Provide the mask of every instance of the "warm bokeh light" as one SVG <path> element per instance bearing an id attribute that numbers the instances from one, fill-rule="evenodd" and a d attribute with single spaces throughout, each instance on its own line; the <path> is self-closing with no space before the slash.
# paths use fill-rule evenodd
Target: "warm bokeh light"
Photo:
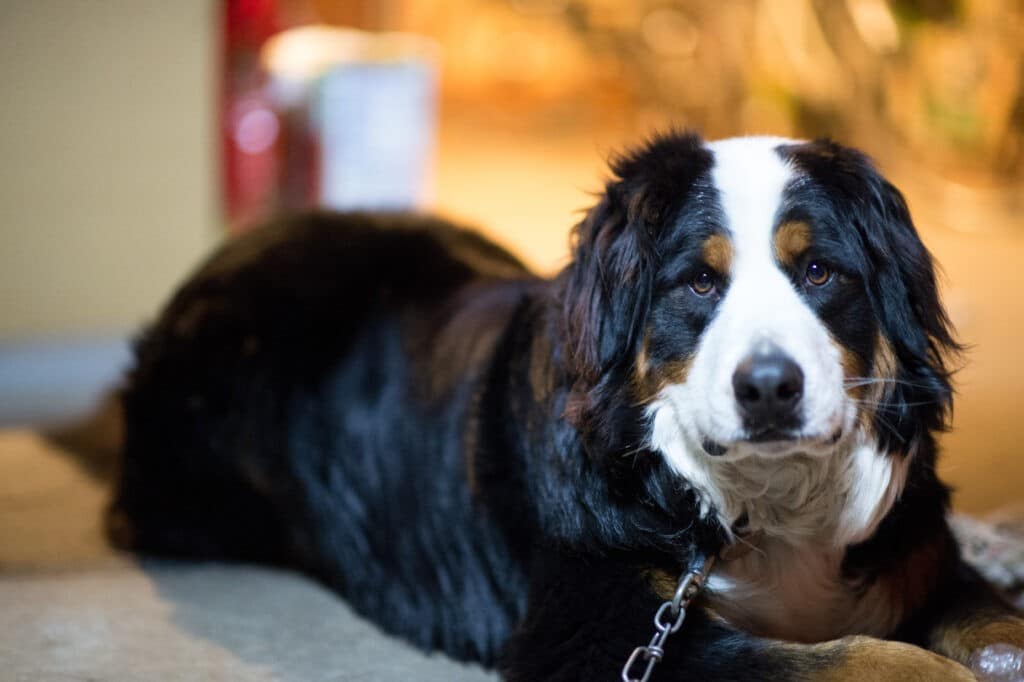
<path id="1" fill-rule="evenodd" d="M 805 137 L 828 135 L 869 152 L 905 193 L 925 240 L 944 267 L 943 288 L 962 339 L 972 347 L 957 381 L 960 393 L 944 471 L 957 486 L 961 508 L 981 511 L 1020 497 L 1024 466 L 1018 452 L 1024 429 L 1016 409 L 1024 368 L 1016 359 L 1024 332 L 1024 6 L 1017 0 L 281 0 L 197 0 L 172 9 L 125 4 L 21 3 L 4 15 L 1 69 L 9 84 L 3 135 L 7 173 L 2 188 L 4 250 L 0 250 L 0 290 L 8 293 L 0 320 L 0 341 L 94 332 L 122 339 L 146 320 L 215 240 L 270 213 L 320 203 L 346 207 L 417 207 L 468 221 L 548 275 L 566 263 L 569 230 L 601 189 L 608 156 L 666 126 L 693 127 L 709 138 L 758 133 Z"/>
<path id="2" fill-rule="evenodd" d="M 710 138 L 759 132 L 803 137 L 829 135 L 870 152 L 907 195 L 923 235 L 944 267 L 944 290 L 963 339 L 973 347 L 958 380 L 960 390 L 955 431 L 946 438 L 945 472 L 961 491 L 957 502 L 966 509 L 983 510 L 1018 497 L 1024 473 L 1016 445 L 1024 436 L 1013 405 L 1024 371 L 1014 360 L 1024 322 L 1024 120 L 1024 8 L 1010 0 L 848 0 L 831 3 L 791 0 L 661 2 L 601 0 L 417 0 L 347 3 L 320 0 L 298 4 L 317 21 L 365 29 L 414 33 L 437 41 L 441 68 L 440 132 L 434 168 L 434 209 L 471 221 L 543 272 L 555 272 L 567 259 L 567 231 L 601 186 L 607 155 L 669 124 L 697 128 Z"/>

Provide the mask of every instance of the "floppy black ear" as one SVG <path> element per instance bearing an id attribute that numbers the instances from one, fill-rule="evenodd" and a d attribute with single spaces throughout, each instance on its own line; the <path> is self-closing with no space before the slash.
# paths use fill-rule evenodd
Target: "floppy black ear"
<path id="1" fill-rule="evenodd" d="M 624 394 L 630 371 L 642 344 L 658 261 L 659 240 L 676 219 L 694 180 L 711 166 L 711 157 L 696 134 L 672 132 L 655 137 L 637 150 L 614 158 L 610 166 L 614 174 L 600 199 L 573 231 L 572 261 L 559 278 L 563 322 L 565 363 L 574 386 L 565 413 L 577 426 L 594 425 L 596 419 L 606 425 L 628 400 Z"/>
<path id="2" fill-rule="evenodd" d="M 566 348 L 569 367 L 580 380 L 591 385 L 626 359 L 632 349 L 636 348 L 642 334 L 650 301 L 654 248 L 649 220 L 655 216 L 644 216 L 642 190 L 628 191 L 620 181 L 609 184 L 603 197 L 573 232 L 573 261 L 566 271 L 562 301 L 566 332 Z"/>
<path id="3" fill-rule="evenodd" d="M 867 283 L 869 293 L 896 361 L 894 381 L 887 387 L 877 414 L 877 432 L 883 445 L 892 450 L 911 451 L 930 433 L 945 428 L 952 409 L 951 369 L 948 364 L 963 350 L 954 338 L 951 323 L 939 297 L 933 258 L 920 239 L 902 194 L 870 166 L 866 178 L 870 192 L 858 228 L 872 261 L 870 269 L 874 275 Z"/>
<path id="4" fill-rule="evenodd" d="M 629 188 L 621 181 L 609 183 L 603 196 L 574 230 L 573 260 L 563 274 L 562 307 L 564 326 L 564 359 L 571 378 L 564 414 L 593 448 L 600 444 L 602 449 L 620 450 L 634 448 L 639 419 L 628 415 L 635 402 L 626 395 L 629 370 L 641 344 L 652 293 L 652 277 L 655 254 L 652 222 L 658 217 L 647 213 L 643 188 Z"/>

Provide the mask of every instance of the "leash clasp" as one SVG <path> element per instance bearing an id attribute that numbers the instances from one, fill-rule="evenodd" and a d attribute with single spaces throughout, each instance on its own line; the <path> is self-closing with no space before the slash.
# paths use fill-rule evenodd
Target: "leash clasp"
<path id="1" fill-rule="evenodd" d="M 648 682 L 656 665 L 660 663 L 665 654 L 664 645 L 670 635 L 678 631 L 682 626 L 689 606 L 703 589 L 714 562 L 714 556 L 705 557 L 699 556 L 690 565 L 687 571 L 681 575 L 672 599 L 664 602 L 659 606 L 654 618 L 656 631 L 648 645 L 635 647 L 622 669 L 621 678 L 622 682 Z M 632 677 L 633 668 L 641 661 L 647 661 L 641 677 Z M 674 620 L 665 621 L 665 615 L 670 615 Z"/>

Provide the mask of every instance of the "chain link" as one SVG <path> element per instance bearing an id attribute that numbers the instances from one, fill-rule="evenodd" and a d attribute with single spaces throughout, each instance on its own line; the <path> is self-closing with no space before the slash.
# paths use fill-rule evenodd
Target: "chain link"
<path id="1" fill-rule="evenodd" d="M 664 646 L 669 636 L 680 629 L 685 619 L 687 609 L 703 588 L 714 562 L 714 556 L 704 558 L 698 557 L 680 578 L 672 599 L 662 603 L 655 614 L 654 621 L 656 631 L 649 643 L 645 646 L 636 647 L 627 660 L 621 675 L 622 682 L 648 682 L 655 667 L 662 659 L 665 653 Z M 640 678 L 632 677 L 632 669 L 640 662 L 647 662 Z"/>

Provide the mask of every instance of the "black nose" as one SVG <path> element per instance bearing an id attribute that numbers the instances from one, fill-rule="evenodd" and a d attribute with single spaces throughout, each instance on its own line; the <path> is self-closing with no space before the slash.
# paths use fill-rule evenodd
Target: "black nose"
<path id="1" fill-rule="evenodd" d="M 756 352 L 746 357 L 738 366 L 733 376 L 733 385 L 736 399 L 746 428 L 755 433 L 770 430 L 792 429 L 799 426 L 797 410 L 803 391 L 803 372 L 791 358 L 781 351 L 773 348 L 767 351 Z"/>

